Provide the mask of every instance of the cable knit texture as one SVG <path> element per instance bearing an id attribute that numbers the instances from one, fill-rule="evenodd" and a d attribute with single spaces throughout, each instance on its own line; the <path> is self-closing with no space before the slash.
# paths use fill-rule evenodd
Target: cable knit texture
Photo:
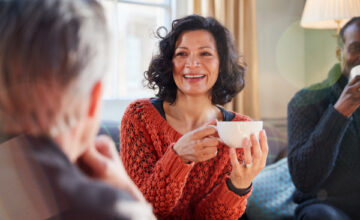
<path id="1" fill-rule="evenodd" d="M 141 99 L 130 104 L 124 114 L 121 125 L 121 156 L 125 167 L 130 176 L 143 193 L 145 197 L 153 206 L 156 216 L 160 219 L 238 219 L 245 211 L 248 196 L 250 195 L 251 191 L 243 196 L 240 196 L 229 190 L 226 184 L 226 180 L 229 176 L 231 171 L 231 165 L 229 157 L 229 148 L 220 143 L 218 146 L 218 155 L 214 158 L 204 162 L 185 164 L 175 152 L 172 147 L 182 135 L 170 126 L 161 116 L 158 111 L 154 108 L 149 99 Z M 234 121 L 245 121 L 250 120 L 248 117 L 236 114 Z M 243 160 L 243 149 L 237 150 L 239 160 Z"/>
<path id="2" fill-rule="evenodd" d="M 332 205 L 342 210 L 353 219 L 360 219 L 360 179 L 359 175 L 360 171 L 360 109 L 357 109 L 355 113 L 349 118 L 342 115 L 333 106 L 339 98 L 348 81 L 346 77 L 341 74 L 340 65 L 335 65 L 330 72 L 327 80 L 298 92 L 288 105 L 288 131 L 289 153 L 288 157 L 289 169 L 292 179 L 297 189 L 294 195 L 294 201 L 300 204 L 297 208 L 316 203 L 324 203 Z"/>

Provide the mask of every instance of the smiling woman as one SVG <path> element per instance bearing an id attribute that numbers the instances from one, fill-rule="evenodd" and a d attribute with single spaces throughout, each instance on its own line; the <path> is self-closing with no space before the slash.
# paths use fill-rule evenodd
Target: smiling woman
<path id="1" fill-rule="evenodd" d="M 180 94 L 178 95 L 182 95 L 186 93 L 194 95 L 203 93 L 211 96 L 210 92 L 218 77 L 219 61 L 215 40 L 209 32 L 204 30 L 193 31 L 185 32 L 180 35 L 177 43 L 173 60 L 173 78 Z"/>
<path id="2" fill-rule="evenodd" d="M 195 48 L 204 50 L 202 54 L 198 54 L 198 56 L 210 55 L 205 53 L 211 52 L 211 56 L 216 56 L 219 65 L 218 70 L 221 74 L 217 78 L 215 83 L 211 90 L 211 100 L 213 104 L 224 104 L 228 102 L 238 93 L 243 89 L 245 83 L 244 80 L 245 64 L 239 61 L 239 56 L 234 45 L 231 33 L 217 21 L 212 18 L 201 20 L 199 16 L 193 15 L 181 19 L 175 20 L 172 26 L 172 30 L 164 37 L 160 35 L 161 30 L 166 28 L 160 27 L 157 32 L 158 36 L 161 40 L 159 44 L 159 54 L 152 60 L 148 69 L 145 73 L 145 77 L 148 83 L 148 87 L 157 91 L 156 96 L 171 103 L 175 101 L 178 89 L 175 83 L 172 75 L 175 68 L 175 63 L 178 55 L 187 56 L 188 51 L 177 51 L 180 43 L 190 43 L 188 39 L 190 35 L 197 37 L 198 42 L 206 45 L 195 45 Z M 198 38 L 197 33 L 205 32 L 202 36 Z M 197 44 L 194 39 L 192 44 Z M 202 47 L 208 45 L 208 49 Z M 176 52 L 182 52 L 177 55 Z M 184 35 L 187 35 L 184 40 Z M 198 62 L 201 60 L 194 60 Z"/>
<path id="3" fill-rule="evenodd" d="M 150 88 L 157 90 L 157 98 L 137 100 L 128 107 L 124 115 L 121 126 L 121 155 L 125 166 L 130 176 L 141 190 L 147 200 L 153 205 L 155 214 L 162 219 L 238 219 L 244 211 L 246 206 L 246 200 L 252 188 L 252 181 L 265 165 L 268 147 L 264 131 L 260 132 L 260 144 L 254 135 L 243 143 L 243 149 L 230 149 L 218 140 L 216 129 L 210 125 L 219 121 L 249 121 L 249 117 L 228 111 L 217 105 L 228 103 L 244 86 L 243 78 L 245 69 L 239 62 L 239 57 L 234 47 L 230 32 L 216 20 L 212 18 L 206 18 L 196 15 L 192 15 L 174 21 L 170 32 L 164 37 L 160 36 L 159 53 L 151 62 L 149 68 L 144 74 Z"/>

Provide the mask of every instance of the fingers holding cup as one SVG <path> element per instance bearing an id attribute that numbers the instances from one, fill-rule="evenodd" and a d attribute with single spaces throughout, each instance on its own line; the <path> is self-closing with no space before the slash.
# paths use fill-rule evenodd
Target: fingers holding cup
<path id="1" fill-rule="evenodd" d="M 266 163 L 266 161 L 269 149 L 268 145 L 267 136 L 265 130 L 261 130 L 259 136 L 260 140 L 261 154 L 261 163 L 262 167 L 265 167 Z"/>
<path id="2" fill-rule="evenodd" d="M 267 138 L 264 130 L 261 130 L 259 133 L 259 139 L 253 134 L 250 135 L 251 144 L 252 152 L 253 162 L 258 169 L 260 170 L 265 167 L 266 163 L 267 153 L 268 155 L 268 149 Z"/>
<path id="3" fill-rule="evenodd" d="M 239 172 L 240 172 L 241 169 L 243 169 L 242 164 L 240 164 L 239 160 L 238 162 L 238 157 L 236 151 L 236 149 L 234 148 L 230 148 L 229 151 L 230 160 L 232 167 L 233 172 L 235 170 Z"/>
<path id="4" fill-rule="evenodd" d="M 243 165 L 248 168 L 252 166 L 253 160 L 252 151 L 251 153 L 252 149 L 251 151 L 252 145 L 251 147 L 250 140 L 248 138 L 244 138 L 242 146 L 243 146 L 244 154 L 244 158 Z"/>

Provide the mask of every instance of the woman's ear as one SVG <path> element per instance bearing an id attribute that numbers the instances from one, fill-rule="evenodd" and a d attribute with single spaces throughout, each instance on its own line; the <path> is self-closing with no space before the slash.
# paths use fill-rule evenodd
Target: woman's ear
<path id="1" fill-rule="evenodd" d="M 90 97 L 89 108 L 88 115 L 89 117 L 93 117 L 95 116 L 101 102 L 102 87 L 102 83 L 100 80 L 96 82 L 92 88 Z"/>

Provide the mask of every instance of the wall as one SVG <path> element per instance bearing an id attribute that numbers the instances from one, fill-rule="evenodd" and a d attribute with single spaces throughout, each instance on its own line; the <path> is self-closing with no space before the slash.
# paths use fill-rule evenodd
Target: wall
<path id="1" fill-rule="evenodd" d="M 331 69 L 334 64 L 338 62 L 336 58 L 336 46 L 337 48 L 336 31 L 334 30 L 316 30 L 309 29 L 305 30 L 306 40 L 305 47 L 306 59 L 306 69 L 305 84 L 310 85 L 316 82 L 319 82 L 326 78 L 329 70 Z"/>
<path id="2" fill-rule="evenodd" d="M 303 29 L 299 25 L 305 0 L 257 0 L 257 24 L 258 44 L 259 94 L 261 118 L 266 119 L 281 119 L 286 118 L 287 104 L 296 92 L 305 86 L 322 80 L 326 77 L 327 72 L 336 61 L 335 56 L 336 38 L 332 36 L 335 32 L 327 30 L 315 30 Z"/>

